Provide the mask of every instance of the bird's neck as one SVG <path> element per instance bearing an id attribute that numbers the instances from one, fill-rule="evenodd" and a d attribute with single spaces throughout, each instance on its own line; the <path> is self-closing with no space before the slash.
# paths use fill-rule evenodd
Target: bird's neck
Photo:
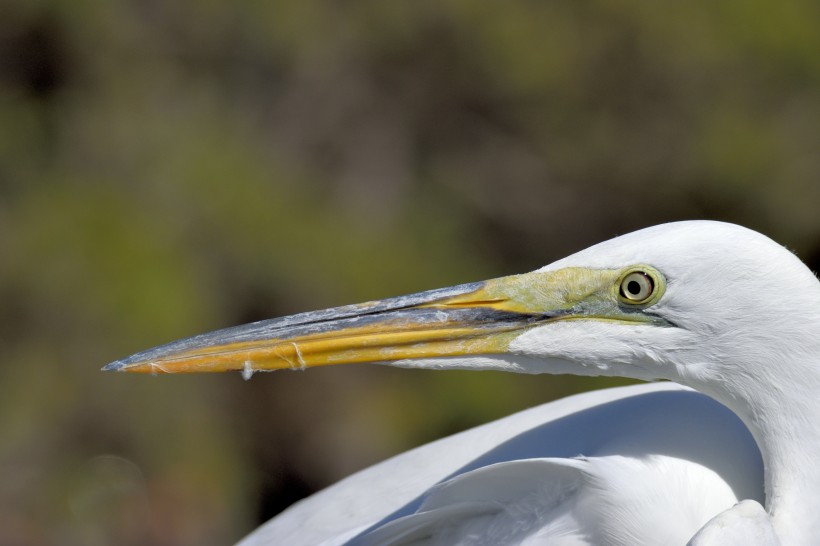
<path id="1" fill-rule="evenodd" d="M 785 393 L 779 403 L 773 402 L 769 408 L 760 412 L 746 423 L 756 438 L 763 458 L 765 475 L 766 507 L 772 518 L 773 524 L 784 544 L 813 544 L 820 535 L 820 519 L 817 511 L 820 504 L 820 467 L 817 463 L 820 452 L 820 403 L 806 396 L 797 388 L 795 393 Z M 816 389 L 815 395 L 820 394 Z"/>
<path id="2" fill-rule="evenodd" d="M 817 511 L 820 504 L 820 467 L 817 463 L 820 452 L 820 360 L 817 362 L 789 362 L 788 366 L 778 366 L 768 362 L 766 370 L 772 375 L 766 389 L 754 388 L 744 389 L 742 382 L 735 392 L 755 393 L 748 396 L 729 396 L 724 393 L 710 393 L 736 413 L 751 431 L 761 451 L 765 475 L 766 508 L 783 545 L 815 544 L 820 534 L 820 519 Z"/>

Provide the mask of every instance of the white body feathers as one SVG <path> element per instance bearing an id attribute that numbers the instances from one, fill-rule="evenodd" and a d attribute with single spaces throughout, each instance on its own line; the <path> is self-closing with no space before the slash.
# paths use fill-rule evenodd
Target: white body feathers
<path id="1" fill-rule="evenodd" d="M 703 395 L 669 382 L 586 393 L 534 408 L 403 453 L 356 474 L 290 508 L 244 540 L 242 546 L 279 544 L 302 545 L 387 545 L 410 544 L 445 545 L 555 544 L 560 545 L 603 544 L 642 545 L 683 544 L 716 514 L 731 507 L 741 498 L 763 499 L 761 458 L 748 431 L 730 411 Z"/>

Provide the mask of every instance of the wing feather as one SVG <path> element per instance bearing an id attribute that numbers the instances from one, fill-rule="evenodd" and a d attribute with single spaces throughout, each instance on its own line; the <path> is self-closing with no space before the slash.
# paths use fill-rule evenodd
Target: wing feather
<path id="1" fill-rule="evenodd" d="M 756 446 L 747 429 L 731 411 L 706 396 L 672 383 L 655 383 L 585 393 L 539 406 L 408 451 L 353 475 L 289 508 L 247 537 L 239 546 L 284 544 L 300 546 L 355 544 L 368 535 L 380 537 L 390 545 L 387 528 L 403 533 L 396 544 L 402 544 L 448 519 L 463 522 L 499 517 L 499 502 L 491 503 L 493 492 L 505 498 L 538 490 L 543 496 L 541 507 L 547 514 L 552 505 L 551 520 L 527 539 L 562 536 L 567 544 L 584 544 L 583 522 L 568 502 L 554 504 L 560 493 L 572 499 L 578 492 L 568 475 L 578 477 L 581 461 L 575 457 L 624 457 L 634 461 L 656 456 L 692 462 L 719 477 L 735 498 L 762 500 L 762 463 Z M 508 485 L 501 484 L 501 476 L 511 479 Z M 486 479 L 495 485 L 489 488 L 482 484 Z M 542 472 L 534 476 L 526 472 L 538 469 Z M 463 499 L 450 503 L 447 499 Z"/>

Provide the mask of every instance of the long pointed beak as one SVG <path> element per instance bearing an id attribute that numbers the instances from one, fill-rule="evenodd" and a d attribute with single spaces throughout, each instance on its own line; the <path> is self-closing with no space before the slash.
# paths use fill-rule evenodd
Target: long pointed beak
<path id="1" fill-rule="evenodd" d="M 501 355 L 509 352 L 510 343 L 525 330 L 548 322 L 573 318 L 603 318 L 633 322 L 650 320 L 643 315 L 624 311 L 616 305 L 614 289 L 619 271 L 566 268 L 554 271 L 539 271 L 383 300 L 267 320 L 199 335 L 160 346 L 108 364 L 103 370 L 156 373 L 276 370 L 349 363 L 381 362 L 473 355 Z"/>
<path id="2" fill-rule="evenodd" d="M 508 289 L 523 285 L 518 275 L 485 282 L 467 284 L 399 297 L 267 320 L 216 331 L 169 343 L 108 364 L 102 370 L 154 373 L 207 372 L 238 370 L 250 371 L 285 369 L 348 363 L 383 362 L 417 358 L 504 353 L 511 339 L 523 329 L 561 315 L 563 311 L 540 312 L 521 305 Z"/>

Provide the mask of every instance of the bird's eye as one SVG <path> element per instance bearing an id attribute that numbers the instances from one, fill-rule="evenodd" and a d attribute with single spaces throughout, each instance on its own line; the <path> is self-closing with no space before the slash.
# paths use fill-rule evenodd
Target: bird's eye
<path id="1" fill-rule="evenodd" d="M 620 287 L 620 295 L 625 302 L 635 304 L 643 303 L 653 295 L 655 287 L 652 277 L 643 271 L 635 271 L 623 277 Z"/>

